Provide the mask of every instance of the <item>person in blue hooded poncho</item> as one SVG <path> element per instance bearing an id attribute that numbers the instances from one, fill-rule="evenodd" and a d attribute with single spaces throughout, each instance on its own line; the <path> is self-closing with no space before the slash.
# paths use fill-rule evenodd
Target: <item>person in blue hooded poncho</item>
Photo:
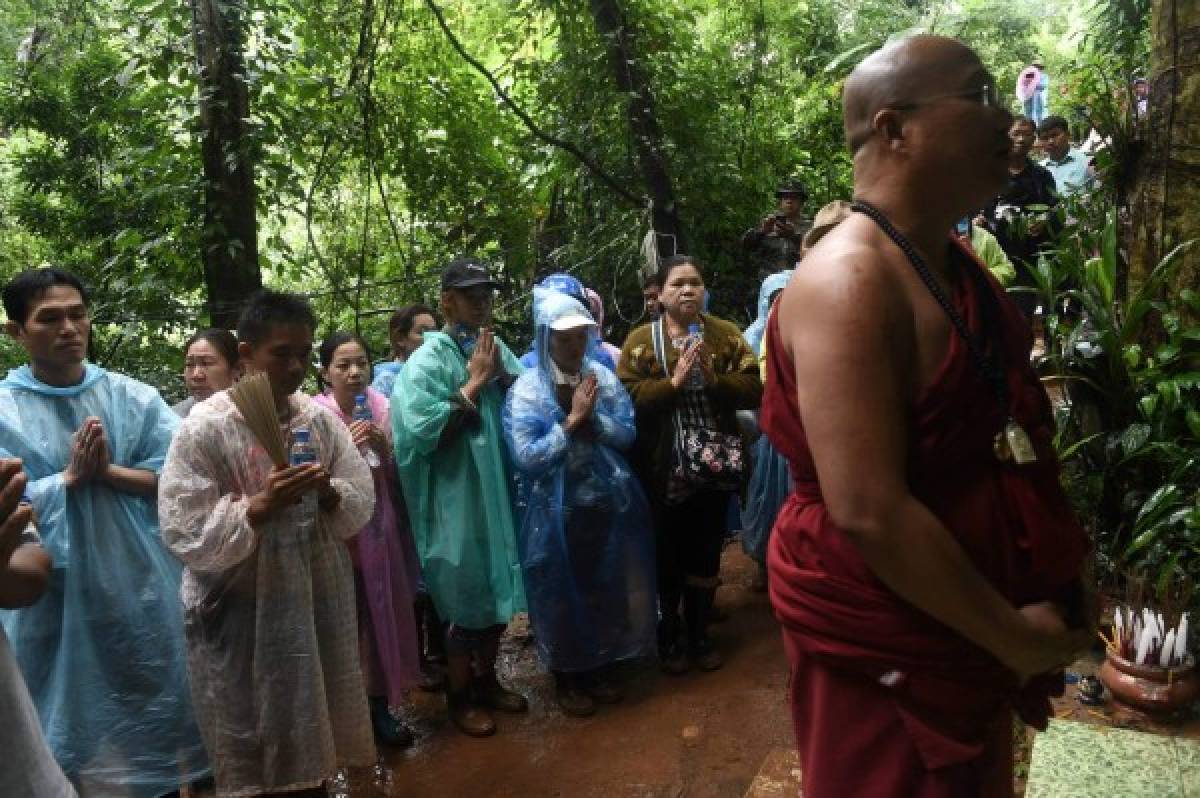
<path id="1" fill-rule="evenodd" d="M 545 277 L 535 288 L 559 293 L 572 298 L 588 309 L 584 314 L 597 323 L 591 333 L 597 344 L 592 356 L 593 361 L 615 372 L 616 366 L 616 358 L 602 344 L 600 327 L 601 319 L 597 319 L 590 309 L 591 305 L 586 288 L 581 281 L 567 273 L 554 273 Z M 520 358 L 521 365 L 529 370 L 538 366 L 538 358 L 534 345 Z"/>
<path id="2" fill-rule="evenodd" d="M 86 794 L 153 798 L 209 775 L 207 759 L 190 703 L 180 594 L 181 568 L 160 541 L 155 502 L 158 476 L 179 419 L 152 387 L 84 362 L 90 328 L 86 291 L 76 276 L 52 268 L 19 273 L 3 290 L 8 332 L 28 350 L 30 364 L 11 371 L 0 384 L 0 449 L 23 460 L 29 479 L 28 490 L 53 567 L 47 592 L 38 604 L 0 616 L 34 701 L 48 745 L 66 774 Z"/>
<path id="3" fill-rule="evenodd" d="M 765 563 L 768 540 L 777 514 L 791 489 L 791 479 L 786 460 L 774 448 L 764 434 L 755 442 L 753 458 L 754 466 L 741 515 L 742 539 L 743 550 L 759 565 L 759 574 L 754 587 L 765 587 Z M 793 272 L 788 270 L 769 275 L 760 288 L 756 320 L 745 330 L 744 337 L 756 356 L 762 359 L 762 349 L 768 317 L 775 300 L 785 287 Z"/>
<path id="4" fill-rule="evenodd" d="M 632 402 L 614 372 L 595 363 L 595 325 L 584 306 L 570 296 L 535 287 L 534 306 L 536 368 L 524 373 L 511 388 L 504 410 L 504 432 L 517 473 L 516 510 L 520 551 L 532 628 L 541 660 L 556 676 L 559 704 L 571 716 L 592 715 L 596 701 L 608 703 L 620 700 L 622 693 L 612 680 L 611 663 L 653 654 L 656 643 L 656 603 L 653 538 L 648 503 L 622 452 L 631 446 L 636 434 Z"/>

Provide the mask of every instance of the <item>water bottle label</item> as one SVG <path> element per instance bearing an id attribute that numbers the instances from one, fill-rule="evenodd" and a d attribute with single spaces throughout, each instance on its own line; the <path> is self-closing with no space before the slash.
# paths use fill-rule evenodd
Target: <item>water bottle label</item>
<path id="1" fill-rule="evenodd" d="M 293 434 L 293 441 L 289 451 L 289 464 L 294 466 L 318 462 L 316 449 L 311 440 L 309 429 L 304 428 L 295 430 Z"/>

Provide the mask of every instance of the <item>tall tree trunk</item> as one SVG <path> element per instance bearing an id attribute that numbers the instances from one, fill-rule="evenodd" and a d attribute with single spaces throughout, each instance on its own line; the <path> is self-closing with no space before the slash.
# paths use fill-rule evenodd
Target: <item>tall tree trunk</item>
<path id="1" fill-rule="evenodd" d="M 216 327 L 233 328 L 246 298 L 263 285 L 258 262 L 254 175 L 245 124 L 249 111 L 242 53 L 241 0 L 191 0 L 193 38 L 199 70 L 199 113 L 203 130 L 202 155 L 205 184 L 205 210 L 201 252 L 211 323 Z"/>
<path id="2" fill-rule="evenodd" d="M 1132 239 L 1130 249 L 1130 287 L 1141 284 L 1160 260 L 1181 242 L 1200 238 L 1200 113 L 1200 73 L 1195 54 L 1200 51 L 1200 4 L 1193 0 L 1155 0 L 1152 12 L 1151 88 L 1149 118 L 1142 128 L 1145 145 L 1137 165 L 1132 194 Z M 1172 280 L 1171 292 L 1200 283 L 1200 246 L 1185 253 L 1183 264 Z"/>
<path id="3" fill-rule="evenodd" d="M 672 182 L 662 144 L 662 134 L 648 80 L 637 51 L 636 37 L 617 0 L 589 0 L 596 30 L 604 40 L 610 68 L 619 90 L 627 95 L 627 118 L 647 193 L 653 203 L 652 216 L 654 229 L 659 235 L 659 252 L 666 255 L 687 252 L 688 243 L 680 220 Z"/>

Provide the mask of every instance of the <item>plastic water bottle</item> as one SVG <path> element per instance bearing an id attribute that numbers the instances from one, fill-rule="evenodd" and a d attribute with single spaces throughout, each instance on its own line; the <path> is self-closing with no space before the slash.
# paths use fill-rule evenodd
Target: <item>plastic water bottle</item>
<path id="1" fill-rule="evenodd" d="M 289 465 L 293 466 L 309 464 L 318 462 L 316 449 L 311 439 L 311 431 L 306 427 L 297 427 L 293 432 L 293 440 L 289 450 Z"/>
<path id="2" fill-rule="evenodd" d="M 21 534 L 21 543 L 27 543 L 40 544 L 41 540 L 35 522 L 31 519 Z M 32 500 L 28 493 L 24 493 L 19 504 L 32 506 Z"/>
<path id="3" fill-rule="evenodd" d="M 453 327 L 452 334 L 467 358 L 470 358 L 478 341 L 478 333 L 459 323 Z"/>
<path id="4" fill-rule="evenodd" d="M 367 405 L 367 398 L 365 394 L 360 394 L 355 397 L 355 404 L 351 415 L 352 421 L 365 421 L 369 423 L 373 423 L 373 417 L 371 412 Z M 369 444 L 364 443 L 360 448 L 365 460 L 370 468 L 375 468 L 379 467 L 381 463 L 379 457 Z"/>
<path id="5" fill-rule="evenodd" d="M 688 388 L 705 389 L 705 380 L 699 363 L 698 362 L 693 365 L 688 380 Z M 691 347 L 697 342 L 702 341 L 703 337 L 700 325 L 696 323 L 689 325 L 688 331 L 687 346 Z"/>

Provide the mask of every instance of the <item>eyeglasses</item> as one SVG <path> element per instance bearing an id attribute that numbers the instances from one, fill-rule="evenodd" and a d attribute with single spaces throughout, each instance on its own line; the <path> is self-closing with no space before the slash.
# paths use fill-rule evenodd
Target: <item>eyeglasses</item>
<path id="1" fill-rule="evenodd" d="M 1001 108 L 1001 101 L 997 88 L 991 84 L 984 84 L 980 87 L 953 93 L 943 94 L 917 101 L 893 104 L 888 106 L 895 110 L 901 110 L 914 109 L 948 99 L 968 99 L 973 100 L 986 107 L 993 108 Z"/>

